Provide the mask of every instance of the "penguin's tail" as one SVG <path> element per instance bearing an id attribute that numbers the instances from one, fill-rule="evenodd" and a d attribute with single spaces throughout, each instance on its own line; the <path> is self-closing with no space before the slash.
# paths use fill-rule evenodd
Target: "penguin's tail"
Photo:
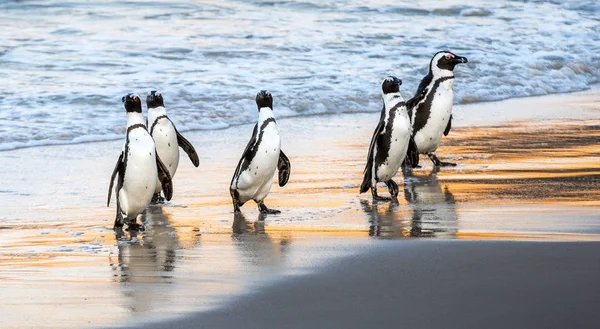
<path id="1" fill-rule="evenodd" d="M 365 169 L 364 176 L 362 183 L 360 187 L 360 193 L 362 193 L 366 192 L 370 189 L 371 185 L 372 176 L 372 172 L 371 168 L 366 167 L 368 168 Z"/>

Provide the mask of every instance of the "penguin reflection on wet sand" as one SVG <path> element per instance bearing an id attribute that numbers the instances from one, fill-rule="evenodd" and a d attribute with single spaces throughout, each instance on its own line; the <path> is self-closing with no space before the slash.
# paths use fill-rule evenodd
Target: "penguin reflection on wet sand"
<path id="1" fill-rule="evenodd" d="M 406 103 L 400 93 L 401 80 L 390 75 L 382 83 L 382 94 L 384 106 L 381 113 L 379 122 L 373 134 L 368 154 L 363 181 L 360 187 L 360 194 L 371 189 L 373 200 L 391 200 L 390 198 L 382 197 L 377 194 L 377 182 L 385 182 L 392 197 L 396 198 L 399 192 L 398 186 L 392 179 L 406 158 L 411 166 L 415 167 L 418 163 L 418 156 L 415 146 L 411 147 L 414 152 L 407 154 L 409 144 L 413 143 L 411 136 L 412 128 L 408 108 L 421 101 L 427 91 L 426 89 Z"/>
<path id="2" fill-rule="evenodd" d="M 109 256 L 110 263 L 113 273 L 113 281 L 122 285 L 125 303 L 128 309 L 134 312 L 142 312 L 154 309 L 160 309 L 169 303 L 169 291 L 172 291 L 167 286 L 175 282 L 173 272 L 176 268 L 177 252 L 180 243 L 177 234 L 168 217 L 163 211 L 162 207 L 149 206 L 147 210 L 140 218 L 149 228 L 143 231 L 130 231 L 130 235 L 120 231 L 115 235 L 118 251 L 117 257 Z M 161 298 L 156 298 L 156 288 L 149 289 L 149 285 L 157 286 L 162 285 L 167 293 L 161 293 Z"/>
<path id="3" fill-rule="evenodd" d="M 415 176 L 409 172 L 405 175 L 406 180 L 404 192 L 406 201 L 411 205 L 412 211 L 412 219 L 411 236 L 421 236 L 452 237 L 456 235 L 458 222 L 458 216 L 456 210 L 456 202 L 453 195 L 447 186 L 443 187 L 437 178 L 437 169 L 434 168 L 428 175 L 422 176 L 423 175 Z"/>
<path id="4" fill-rule="evenodd" d="M 409 110 L 411 110 L 413 129 L 412 135 L 416 144 L 408 151 L 413 152 L 413 147 L 416 146 L 419 154 L 427 154 L 430 159 L 436 167 L 451 166 L 455 166 L 455 163 L 447 162 L 443 162 L 438 159 L 435 153 L 441 142 L 442 135 L 447 136 L 451 129 L 453 97 L 454 71 L 455 65 L 468 62 L 467 58 L 456 55 L 448 51 L 440 51 L 434 55 L 430 62 L 429 69 L 429 73 L 424 77 L 419 86 L 415 95 L 419 95 L 426 89 L 425 97 Z"/>
<path id="5" fill-rule="evenodd" d="M 442 187 L 436 176 L 437 171 L 433 170 L 429 175 L 421 176 L 413 176 L 411 172 L 406 173 L 404 195 L 406 200 L 410 206 L 410 210 L 406 207 L 400 207 L 399 203 L 395 201 L 383 206 L 377 203 L 366 200 L 360 200 L 361 206 L 369 219 L 369 236 L 389 239 L 410 237 L 429 238 L 447 238 L 456 236 L 458 219 L 454 197 L 447 187 Z"/>
<path id="6" fill-rule="evenodd" d="M 264 271 L 271 274 L 279 268 L 279 265 L 283 264 L 285 255 L 291 242 L 291 238 L 284 235 L 279 239 L 272 239 L 265 229 L 265 219 L 268 215 L 264 213 L 259 213 L 257 221 L 252 222 L 248 221 L 242 212 L 235 212 L 232 227 L 232 240 L 237 249 L 239 249 L 244 264 L 256 266 L 260 271 Z"/>
<path id="7" fill-rule="evenodd" d="M 277 168 L 279 186 L 284 187 L 289 179 L 291 166 L 289 160 L 280 148 L 280 136 L 273 113 L 273 98 L 269 91 L 263 90 L 258 93 L 256 98 L 259 114 L 258 122 L 254 127 L 253 134 L 240 159 L 230 184 L 230 192 L 235 212 L 240 212 L 240 207 L 250 200 L 254 200 L 257 204 L 260 212 L 268 214 L 278 214 L 280 210 L 270 209 L 263 203 L 270 190 L 275 172 Z"/>
<path id="8" fill-rule="evenodd" d="M 159 157 L 167 168 L 172 179 L 173 179 L 178 167 L 179 159 L 179 146 L 185 151 L 195 167 L 199 167 L 199 158 L 192 144 L 178 132 L 174 124 L 167 115 L 162 94 L 158 91 L 150 91 L 147 95 L 146 100 L 148 111 L 149 134 L 153 137 Z M 160 184 L 157 184 L 152 200 L 153 203 L 157 203 L 164 202 L 164 198 L 160 195 L 161 189 Z"/>
<path id="9" fill-rule="evenodd" d="M 108 193 L 107 208 L 110 204 L 111 194 L 115 178 L 118 176 L 115 192 L 117 200 L 116 215 L 114 226 L 115 230 L 126 224 L 133 229 L 139 226 L 136 222 L 137 216 L 144 211 L 150 202 L 155 190 L 158 178 L 167 200 L 171 199 L 173 187 L 169 172 L 157 154 L 154 141 L 147 130 L 142 113 L 141 99 L 135 94 L 130 93 L 122 98 L 127 114 L 127 123 L 126 140 L 110 179 L 110 184 Z"/>

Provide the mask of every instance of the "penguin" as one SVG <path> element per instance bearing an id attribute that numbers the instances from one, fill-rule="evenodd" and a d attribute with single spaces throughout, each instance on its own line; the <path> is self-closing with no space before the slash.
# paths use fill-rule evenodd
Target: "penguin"
<path id="1" fill-rule="evenodd" d="M 400 93 L 401 80 L 390 75 L 382 83 L 383 108 L 381 113 L 379 122 L 372 136 L 362 183 L 360 187 L 360 194 L 371 189 L 373 200 L 392 200 L 389 198 L 377 196 L 377 182 L 385 182 L 391 195 L 395 199 L 398 194 L 398 186 L 392 179 L 406 158 L 412 166 L 416 166 L 418 162 L 418 153 L 414 151 L 406 157 L 410 144 L 415 142 L 411 139 L 412 129 L 411 120 L 407 109 L 421 100 L 427 90 L 423 90 L 420 94 L 409 102 L 405 102 Z"/>
<path id="2" fill-rule="evenodd" d="M 167 168 L 172 180 L 178 167 L 179 159 L 179 146 L 185 151 L 195 167 L 199 167 L 199 158 L 192 144 L 178 132 L 174 124 L 167 116 L 162 94 L 158 91 L 153 90 L 148 93 L 146 98 L 146 102 L 148 109 L 148 125 L 150 134 L 154 140 L 158 154 L 161 160 Z M 157 183 L 151 203 L 157 203 L 165 201 L 160 194 L 161 188 L 161 184 Z"/>
<path id="3" fill-rule="evenodd" d="M 126 222 L 131 229 L 137 227 L 136 221 L 137 215 L 143 212 L 149 204 L 154 193 L 158 177 L 167 200 L 171 199 L 173 187 L 169 171 L 157 155 L 154 141 L 148 132 L 142 113 L 141 99 L 135 94 L 130 93 L 122 97 L 127 114 L 127 123 L 126 140 L 111 176 L 108 194 L 107 208 L 110 204 L 111 195 L 115 178 L 118 176 L 115 192 L 117 200 L 116 216 L 113 229 L 121 229 Z"/>
<path id="4" fill-rule="evenodd" d="M 467 58 L 456 55 L 448 51 L 440 51 L 434 55 L 430 62 L 429 68 L 429 72 L 422 80 L 415 95 L 420 95 L 424 89 L 429 89 L 425 98 L 415 103 L 415 107 L 408 109 L 412 116 L 413 126 L 413 138 L 419 154 L 427 154 L 430 159 L 436 167 L 451 166 L 456 166 L 456 163 L 442 162 L 437 158 L 435 152 L 441 143 L 442 135 L 447 136 L 451 129 L 453 97 L 454 71 L 455 65 L 468 62 Z"/>
<path id="5" fill-rule="evenodd" d="M 273 113 L 273 100 L 272 95 L 269 91 L 263 90 L 256 95 L 256 102 L 259 113 L 258 122 L 254 127 L 253 133 L 240 159 L 230 184 L 230 192 L 235 213 L 240 212 L 240 207 L 250 200 L 254 200 L 257 204 L 260 212 L 266 214 L 279 214 L 280 210 L 270 209 L 264 204 L 264 200 L 269 193 L 276 168 L 278 172 L 278 183 L 282 188 L 288 182 L 291 170 L 291 165 L 288 158 L 280 148 L 280 137 L 277 125 Z"/>

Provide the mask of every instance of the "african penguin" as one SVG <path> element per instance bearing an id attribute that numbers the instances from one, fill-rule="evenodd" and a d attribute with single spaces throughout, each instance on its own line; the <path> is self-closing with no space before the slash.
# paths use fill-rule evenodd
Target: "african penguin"
<path id="1" fill-rule="evenodd" d="M 429 89 L 425 97 L 420 101 L 415 103 L 416 107 L 408 109 L 411 113 L 413 121 L 413 137 L 419 154 L 427 154 L 436 167 L 443 166 L 455 166 L 456 164 L 448 162 L 441 162 L 434 153 L 439 146 L 443 135 L 447 136 L 451 128 L 453 97 L 454 74 L 453 70 L 456 64 L 467 63 L 467 58 L 458 56 L 448 51 L 440 51 L 434 55 L 430 62 L 428 75 L 424 77 L 419 86 L 416 93 L 417 97 L 426 89 Z"/>
<path id="2" fill-rule="evenodd" d="M 166 198 L 170 200 L 172 193 L 172 182 L 168 171 L 157 155 L 154 141 L 148 132 L 142 113 L 141 99 L 135 94 L 130 93 L 122 98 L 127 114 L 127 127 L 125 144 L 111 176 L 107 203 L 109 207 L 115 177 L 118 175 L 117 185 L 115 189 L 117 200 L 117 210 L 114 225 L 115 229 L 121 228 L 126 222 L 130 228 L 137 227 L 136 221 L 137 215 L 144 211 L 148 205 L 154 193 L 158 177 Z"/>
<path id="3" fill-rule="evenodd" d="M 192 144 L 178 132 L 174 124 L 167 116 L 162 94 L 157 91 L 150 91 L 147 95 L 146 100 L 148 111 L 148 121 L 149 131 L 154 140 L 158 154 L 161 160 L 167 168 L 172 179 L 176 172 L 179 161 L 179 146 L 187 153 L 195 168 L 199 166 L 199 158 Z M 153 204 L 165 200 L 160 196 L 161 185 L 157 183 L 152 200 Z"/>
<path id="4" fill-rule="evenodd" d="M 230 184 L 230 192 L 235 212 L 240 212 L 240 207 L 249 200 L 255 200 L 261 213 L 272 214 L 280 213 L 280 210 L 270 209 L 265 206 L 264 201 L 270 190 L 275 170 L 279 171 L 278 180 L 279 186 L 283 187 L 289 179 L 291 166 L 289 160 L 280 148 L 280 136 L 273 113 L 273 99 L 270 91 L 262 90 L 256 95 L 256 102 L 259 113 L 258 122 L 254 127 L 253 134 L 240 159 Z"/>
<path id="5" fill-rule="evenodd" d="M 368 154 L 363 181 L 360 187 L 360 193 L 364 193 L 370 189 L 374 200 L 390 200 L 390 198 L 380 197 L 377 193 L 377 182 L 385 182 L 392 197 L 396 198 L 398 194 L 398 186 L 392 179 L 407 156 L 407 152 L 411 138 L 411 122 L 406 106 L 413 106 L 413 103 L 406 104 L 400 93 L 401 80 L 390 75 L 382 83 L 382 94 L 384 106 L 381 113 L 379 122 L 373 134 Z M 408 158 L 411 165 L 415 166 L 419 155 L 414 151 Z M 411 102 L 418 102 L 421 98 L 415 97 Z M 421 93 L 421 97 L 425 94 Z"/>

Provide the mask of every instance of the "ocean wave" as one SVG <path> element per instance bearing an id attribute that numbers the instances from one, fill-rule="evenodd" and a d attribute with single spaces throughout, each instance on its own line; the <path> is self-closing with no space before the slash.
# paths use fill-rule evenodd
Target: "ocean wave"
<path id="1" fill-rule="evenodd" d="M 600 5 L 595 1 L 504 1 L 476 0 L 464 5 L 449 5 L 443 2 L 378 1 L 376 5 L 369 1 L 224 1 L 215 3 L 176 0 L 162 3 L 110 1 L 96 5 L 85 2 L 35 1 L 1 3 L 4 15 L 0 51 L 0 84 L 4 87 L 0 97 L 0 150 L 43 145 L 91 142 L 123 138 L 126 117 L 120 99 L 127 92 L 136 92 L 142 96 L 152 89 L 162 90 L 170 116 L 181 131 L 225 128 L 256 121 L 254 96 L 259 89 L 270 89 L 275 97 L 275 112 L 278 117 L 380 111 L 380 82 L 387 75 L 396 75 L 403 80 L 402 92 L 406 98 L 410 97 L 426 74 L 430 57 L 439 50 L 448 49 L 469 58 L 469 63 L 456 68 L 455 103 L 470 103 L 584 90 L 600 80 Z M 165 15 L 166 5 L 173 10 Z"/>

